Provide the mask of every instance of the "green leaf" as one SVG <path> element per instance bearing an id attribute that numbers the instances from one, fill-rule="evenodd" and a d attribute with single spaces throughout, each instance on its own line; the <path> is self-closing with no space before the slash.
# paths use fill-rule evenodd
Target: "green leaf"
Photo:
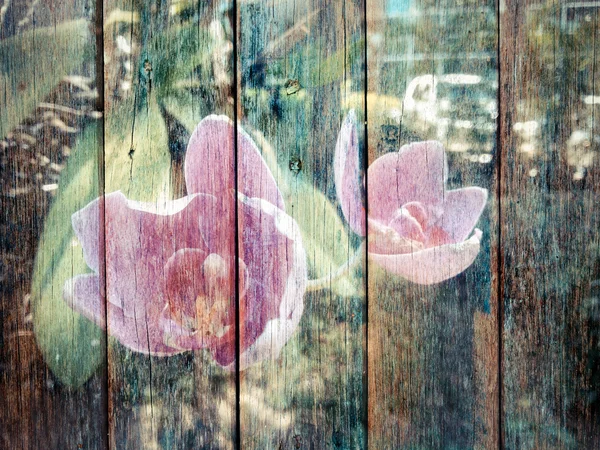
<path id="1" fill-rule="evenodd" d="M 273 174 L 278 185 L 284 196 L 286 207 L 286 212 L 296 220 L 300 228 L 309 266 L 309 277 L 313 279 L 320 278 L 333 273 L 353 256 L 356 250 L 348 235 L 348 228 L 338 213 L 335 205 L 328 199 L 326 195 L 313 185 L 312 180 L 313 174 L 307 173 L 305 169 L 298 174 L 294 174 L 288 167 L 287 160 L 278 162 L 278 156 L 285 156 L 285 149 L 280 149 L 276 152 L 262 134 L 253 131 L 252 135 L 261 150 L 262 155 Z M 331 289 L 335 294 L 343 296 L 361 295 L 362 281 L 359 274 L 351 272 L 332 283 Z M 284 129 L 286 125 L 282 121 L 272 130 L 275 136 L 288 136 L 293 134 Z M 299 155 L 301 160 L 306 160 L 305 156 L 310 152 L 306 147 Z"/>
<path id="2" fill-rule="evenodd" d="M 208 89 L 213 79 L 212 70 L 212 58 L 215 47 L 214 41 L 206 29 L 192 25 L 190 26 L 170 28 L 151 42 L 148 51 L 148 58 L 152 65 L 153 77 L 158 97 L 162 99 L 171 95 L 176 95 L 184 87 L 198 87 L 202 86 Z"/>
<path id="3" fill-rule="evenodd" d="M 364 39 L 357 39 L 352 42 L 345 48 L 338 50 L 328 57 L 321 61 L 319 53 L 310 47 L 307 47 L 308 53 L 308 61 L 313 61 L 315 64 L 308 67 L 318 67 L 318 71 L 310 70 L 306 76 L 305 83 L 306 87 L 316 87 L 343 81 L 345 77 L 349 77 L 348 71 L 348 67 L 361 58 L 364 51 Z"/>
<path id="4" fill-rule="evenodd" d="M 37 253 L 33 276 L 32 297 L 32 309 L 36 339 L 48 365 L 61 382 L 70 386 L 79 386 L 91 376 L 104 359 L 105 353 L 104 332 L 99 328 L 69 308 L 62 297 L 64 283 L 77 274 L 90 272 L 83 258 L 82 249 L 74 235 L 71 224 L 71 215 L 98 196 L 98 166 L 101 134 L 97 126 L 91 126 L 84 134 L 76 147 L 61 180 L 57 196 L 48 215 Z"/>
<path id="5" fill-rule="evenodd" d="M 62 24 L 55 27 L 41 28 L 0 41 L 0 112 L 0 137 L 4 137 L 27 117 L 31 114 L 34 109 L 58 84 L 62 78 L 73 73 L 87 59 L 94 59 L 92 54 L 94 41 L 90 33 L 88 21 L 82 19 Z"/>
<path id="6" fill-rule="evenodd" d="M 153 202 L 171 199 L 170 172 L 170 157 L 168 145 L 168 137 L 164 122 L 157 104 L 152 97 L 148 107 L 137 112 L 132 103 L 125 104 L 112 111 L 106 118 L 107 136 L 105 151 L 105 162 L 106 166 L 105 181 L 105 193 L 121 190 L 130 200 Z"/>
<path id="7" fill-rule="evenodd" d="M 269 64 L 259 70 L 265 70 L 267 80 L 287 80 L 291 78 L 296 78 L 303 89 L 312 89 L 322 87 L 334 83 L 342 83 L 353 76 L 349 71 L 351 66 L 362 63 L 364 50 L 364 39 L 356 35 L 342 48 L 333 52 L 329 52 L 315 45 L 306 45 L 298 48 L 294 51 L 290 49 L 286 50 L 287 54 L 284 58 L 277 58 L 269 60 Z"/>
<path id="8" fill-rule="evenodd" d="M 101 184 L 98 177 L 101 158 L 101 136 L 97 127 L 92 125 L 83 135 L 74 149 L 47 218 L 37 254 L 33 278 L 32 303 L 36 339 L 49 367 L 57 378 L 64 384 L 75 387 L 84 383 L 105 360 L 105 332 L 97 326 L 68 307 L 62 296 L 65 282 L 76 275 L 93 272 L 85 264 L 81 246 L 73 232 L 71 221 L 71 215 L 99 196 Z M 105 189 L 107 193 L 121 189 L 128 198 L 141 201 L 153 201 L 170 197 L 170 157 L 168 152 L 166 131 L 158 107 L 153 102 L 148 109 L 134 116 L 132 103 L 116 109 L 106 120 L 108 138 L 105 148 Z"/>
<path id="9" fill-rule="evenodd" d="M 300 228 L 310 270 L 310 278 L 320 278 L 335 272 L 340 266 L 344 264 L 354 255 L 355 249 L 351 244 L 348 236 L 347 229 L 337 212 L 335 206 L 329 201 L 325 195 L 313 186 L 304 182 L 292 182 L 285 199 L 287 212 L 296 220 Z M 341 296 L 353 296 L 359 293 L 358 281 L 352 272 L 334 282 L 331 287 L 332 291 Z"/>

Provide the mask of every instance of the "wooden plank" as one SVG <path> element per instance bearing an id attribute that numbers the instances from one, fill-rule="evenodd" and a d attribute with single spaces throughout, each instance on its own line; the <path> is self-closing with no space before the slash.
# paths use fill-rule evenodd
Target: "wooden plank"
<path id="1" fill-rule="evenodd" d="M 598 106 L 593 99 L 599 89 L 597 44 L 600 19 L 596 5 L 570 4 L 557 5 L 550 2 L 525 2 L 507 1 L 500 23 L 502 129 L 501 134 L 501 200 L 502 284 L 504 309 L 502 367 L 502 404 L 503 440 L 505 448 L 598 448 L 597 393 L 598 388 L 597 337 L 598 209 L 598 183 L 597 154 Z"/>
<path id="2" fill-rule="evenodd" d="M 201 3 L 178 1 L 158 5 L 113 1 L 96 4 L 103 36 L 92 35 L 93 20 L 81 5 L 69 2 L 54 6 L 13 2 L 0 8 L 0 110 L 0 181 L 0 256 L 0 448 L 47 448 L 596 448 L 600 446 L 598 354 L 600 245 L 598 122 L 600 115 L 597 44 L 600 16 L 597 5 L 508 0 L 499 19 L 495 2 L 313 1 L 306 3 L 267 0 Z M 496 147 L 496 88 L 500 84 L 500 146 Z M 438 139 L 446 149 L 448 171 L 441 148 L 426 139 Z M 460 195 L 450 189 L 479 186 Z"/>
<path id="3" fill-rule="evenodd" d="M 418 4 L 390 1 L 372 1 L 367 4 L 368 149 L 369 163 L 367 182 L 369 220 L 368 315 L 369 446 L 376 448 L 495 448 L 498 439 L 497 350 L 497 308 L 492 281 L 495 268 L 492 249 L 497 246 L 494 186 L 496 100 L 496 18 L 494 2 L 422 2 Z M 442 148 L 430 142 L 400 149 L 402 145 L 438 139 L 446 150 L 449 171 L 445 173 Z M 471 186 L 488 189 L 488 197 L 478 188 L 460 194 L 449 194 L 450 190 Z M 471 231 L 473 225 L 482 230 L 481 245 Z M 445 252 L 464 239 L 468 239 L 457 252 Z M 437 227 L 443 229 L 441 242 L 432 237 Z M 424 211 L 414 204 L 398 209 L 414 200 L 427 207 Z"/>
<path id="4" fill-rule="evenodd" d="M 0 10 L 0 108 L 2 112 L 0 122 L 0 233 L 1 237 L 0 290 L 0 399 L 0 448 L 81 448 L 100 449 L 106 447 L 106 392 L 105 373 L 100 367 L 105 359 L 105 333 L 89 325 L 67 306 L 63 298 L 63 288 L 70 274 L 82 259 L 80 250 L 74 245 L 69 216 L 101 191 L 98 162 L 102 155 L 100 99 L 94 84 L 97 77 L 95 60 L 86 57 L 95 52 L 94 17 L 86 5 L 69 1 L 56 5 L 5 1 Z M 87 177 L 85 185 L 76 177 L 83 174 Z"/>
<path id="5" fill-rule="evenodd" d="M 235 355 L 235 339 L 220 341 L 222 328 L 213 329 L 212 324 L 218 318 L 230 321 L 231 333 L 235 334 L 235 277 L 231 269 L 223 280 L 221 272 L 234 260 L 235 220 L 222 212 L 233 209 L 228 194 L 234 186 L 234 130 L 222 119 L 200 122 L 208 114 L 219 113 L 234 117 L 229 99 L 231 87 L 231 36 L 227 36 L 228 21 L 222 3 L 175 2 L 155 5 L 145 2 L 105 2 L 105 52 L 117 71 L 131 71 L 128 80 L 108 77 L 106 88 L 106 198 L 97 207 L 104 208 L 106 232 L 106 274 L 109 381 L 109 432 L 111 448 L 234 448 L 236 427 L 235 404 L 236 397 L 235 374 L 222 368 L 230 363 L 214 355 Z"/>
<path id="6" fill-rule="evenodd" d="M 365 448 L 365 419 L 363 379 L 364 351 L 364 257 L 360 252 L 360 241 L 338 215 L 335 197 L 334 152 L 345 112 L 352 106 L 360 117 L 364 117 L 364 52 L 363 1 L 331 2 L 317 0 L 305 3 L 270 1 L 237 2 L 237 49 L 239 126 L 249 132 L 273 174 L 277 189 L 264 181 L 257 195 L 284 209 L 286 214 L 269 210 L 263 219 L 264 228 L 254 230 L 242 211 L 239 216 L 240 256 L 248 268 L 253 264 L 265 267 L 262 277 L 273 274 L 263 282 L 272 291 L 258 308 L 248 294 L 240 298 L 240 335 L 241 369 L 245 366 L 245 348 L 262 330 L 259 313 L 254 312 L 254 322 L 247 324 L 246 313 L 257 310 L 273 321 L 266 343 L 262 344 L 262 361 L 240 372 L 240 439 L 242 448 Z M 238 139 L 238 186 L 243 192 L 254 179 L 266 180 L 244 167 L 244 143 Z M 310 279 L 320 281 L 310 283 L 311 292 L 304 294 L 303 265 L 297 232 L 301 235 Z M 281 229 L 287 230 L 288 238 L 272 232 L 267 217 L 280 214 Z M 329 277 L 357 253 L 352 271 L 336 280 Z M 283 193 L 283 206 L 271 192 L 278 189 Z M 276 309 L 273 317 L 264 314 L 270 303 Z M 249 238 L 262 243 L 263 247 L 250 245 Z M 293 332 L 288 341 L 285 326 Z"/>

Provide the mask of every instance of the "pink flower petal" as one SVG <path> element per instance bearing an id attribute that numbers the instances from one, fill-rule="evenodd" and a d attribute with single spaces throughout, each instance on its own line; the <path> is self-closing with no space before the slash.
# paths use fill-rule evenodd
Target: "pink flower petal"
<path id="1" fill-rule="evenodd" d="M 196 299 L 199 295 L 203 295 L 205 290 L 205 278 L 202 272 L 203 263 L 208 255 L 207 251 L 199 249 L 191 249 L 188 248 L 179 250 L 172 255 L 167 262 L 165 268 L 167 300 L 172 313 L 178 319 L 179 323 L 183 322 L 185 317 L 189 317 L 195 320 L 196 310 Z"/>
<path id="2" fill-rule="evenodd" d="M 265 200 L 248 198 L 240 196 L 240 229 L 244 231 L 240 236 L 240 256 L 245 262 L 248 273 L 248 279 L 245 296 L 240 300 L 240 346 L 241 352 L 240 367 L 244 368 L 250 364 L 278 354 L 298 325 L 303 309 L 303 297 L 306 287 L 307 274 L 306 257 L 302 244 L 300 232 L 295 221 L 283 211 Z M 228 347 L 219 347 L 212 353 L 219 364 L 234 369 L 234 356 Z"/>
<path id="3" fill-rule="evenodd" d="M 427 239 L 425 247 L 429 248 L 433 247 L 437 247 L 443 245 L 456 243 L 447 232 L 442 228 L 436 225 L 433 225 L 426 230 Z"/>
<path id="4" fill-rule="evenodd" d="M 146 354 L 151 354 L 155 356 L 166 356 L 180 353 L 184 350 L 168 346 L 165 342 L 165 335 L 162 327 L 158 326 L 160 322 L 160 316 L 150 316 L 131 318 L 124 315 L 121 309 L 109 303 L 108 315 L 109 325 L 109 334 L 115 337 L 120 343 L 134 351 Z"/>
<path id="5" fill-rule="evenodd" d="M 293 335 L 298 326 L 302 313 L 302 308 L 296 309 L 290 319 L 275 319 L 268 322 L 265 327 L 263 332 L 252 345 L 247 348 L 240 356 L 240 370 L 244 370 L 252 365 L 265 360 L 278 358 L 281 351 L 285 345 Z"/>
<path id="6" fill-rule="evenodd" d="M 260 153 L 256 145 L 249 135 L 240 127 L 238 127 L 238 191 L 248 197 L 264 199 L 281 209 L 285 211 L 285 206 L 283 197 L 271 172 Z"/>
<path id="7" fill-rule="evenodd" d="M 65 298 L 71 307 L 103 327 L 108 317 L 108 332 L 132 350 L 155 355 L 167 355 L 209 346 L 217 362 L 228 367 L 235 366 L 235 290 L 232 264 L 234 260 L 235 228 L 239 227 L 239 283 L 242 366 L 279 353 L 299 323 L 307 280 L 306 258 L 297 225 L 283 210 L 283 199 L 271 174 L 251 139 L 241 129 L 238 135 L 238 178 L 241 182 L 237 200 L 234 196 L 233 124 L 226 118 L 211 116 L 200 123 L 190 141 L 186 163 L 186 184 L 191 195 L 178 200 L 154 204 L 131 201 L 118 191 L 95 201 L 73 216 L 73 227 L 83 247 L 85 260 L 96 273 L 78 276 L 65 283 Z M 235 200 L 239 204 L 238 224 L 234 222 Z M 106 296 L 99 292 L 106 284 Z M 107 273 L 102 273 L 104 259 Z"/>
<path id="8" fill-rule="evenodd" d="M 228 346 L 235 349 L 235 310 L 236 306 L 234 269 L 230 260 L 230 266 L 225 268 L 223 275 L 219 278 L 205 272 L 210 259 L 220 259 L 224 264 L 228 263 L 216 254 L 207 255 L 203 250 L 183 249 L 175 253 L 166 265 L 167 279 L 167 295 L 169 303 L 167 317 L 170 319 L 163 323 L 163 327 L 168 326 L 165 330 L 174 346 L 193 348 L 203 348 L 209 346 Z M 227 323 L 221 324 L 229 330 L 222 336 L 211 335 L 197 323 L 197 304 L 199 296 L 203 297 L 206 306 L 211 307 L 210 303 L 214 296 L 229 298 L 228 312 L 226 317 Z M 240 302 L 244 298 L 247 288 L 247 268 L 243 262 L 239 261 L 240 290 L 239 288 Z M 244 316 L 240 316 L 240 320 L 244 320 Z"/>
<path id="9" fill-rule="evenodd" d="M 407 210 L 413 218 L 415 218 L 420 225 L 422 229 L 428 226 L 430 220 L 426 209 L 421 203 L 417 202 L 410 202 L 403 205 L 402 209 Z"/>
<path id="10" fill-rule="evenodd" d="M 99 326 L 105 329 L 106 321 L 106 313 L 104 295 L 100 292 L 105 287 L 101 284 L 99 276 L 95 274 L 82 274 L 74 277 L 66 282 L 63 290 L 63 297 L 68 306 Z"/>
<path id="11" fill-rule="evenodd" d="M 214 199 L 209 196 L 195 195 L 159 205 L 142 203 L 127 200 L 121 192 L 115 192 L 105 196 L 106 266 L 107 291 L 108 301 L 122 308 L 126 316 L 133 318 L 151 308 L 153 316 L 162 310 L 167 300 L 164 295 L 165 289 L 164 267 L 173 253 L 182 248 L 208 249 L 200 227 L 203 215 L 213 207 Z"/>
<path id="12" fill-rule="evenodd" d="M 222 201 L 223 212 L 232 211 L 234 207 L 234 200 L 233 191 L 235 187 L 235 155 L 234 126 L 232 121 L 225 116 L 211 115 L 202 120 L 198 125 L 190 138 L 185 159 L 185 175 L 188 194 L 193 193 L 205 193 L 213 195 Z M 238 190 L 248 197 L 263 198 L 283 209 L 284 205 L 283 198 L 271 173 L 252 139 L 239 127 L 238 132 Z"/>
<path id="13" fill-rule="evenodd" d="M 414 252 L 423 248 L 424 244 L 419 241 L 415 241 L 400 235 L 394 228 L 382 224 L 372 219 L 368 219 L 368 240 L 369 252 L 378 254 L 391 255 Z"/>
<path id="14" fill-rule="evenodd" d="M 375 160 L 368 170 L 368 196 L 369 216 L 374 219 L 388 224 L 394 212 L 406 203 L 413 202 L 420 202 L 428 209 L 428 213 L 440 214 L 444 195 L 444 190 L 448 172 L 445 153 L 441 143 L 434 141 L 426 141 L 403 146 L 397 153 L 389 153 Z"/>
<path id="15" fill-rule="evenodd" d="M 307 275 L 306 260 L 299 229 L 295 221 L 283 211 L 265 200 L 248 198 L 240 196 L 240 257 L 246 264 L 248 275 L 248 283 L 245 296 L 240 305 L 240 316 L 244 318 L 241 346 L 242 350 L 249 346 L 262 332 L 267 321 L 281 316 L 284 309 L 285 319 L 302 304 Z M 290 296 L 290 277 L 297 281 L 297 296 Z"/>
<path id="16" fill-rule="evenodd" d="M 261 312 L 276 318 L 280 300 L 273 301 L 268 299 L 281 299 L 285 286 L 285 281 L 291 268 L 289 261 L 290 256 L 293 252 L 294 238 L 290 238 L 290 234 L 295 230 L 295 225 L 290 223 L 291 230 L 284 229 L 282 224 L 293 220 L 284 212 L 273 205 L 263 200 L 239 196 L 243 199 L 239 203 L 239 244 L 240 257 L 246 264 L 249 279 L 259 283 L 254 289 L 262 288 L 266 292 L 254 300 L 262 304 L 249 305 L 250 314 L 258 314 L 257 307 L 267 308 L 271 310 Z M 251 291 L 252 287 L 248 285 L 247 289 Z"/>
<path id="17" fill-rule="evenodd" d="M 229 202 L 233 203 L 232 191 L 235 185 L 235 140 L 233 123 L 225 116 L 218 116 L 212 115 L 203 119 L 197 126 L 190 138 L 187 148 L 185 160 L 185 173 L 186 185 L 188 194 L 197 193 L 211 194 L 219 199 L 224 198 Z"/>
<path id="18" fill-rule="evenodd" d="M 351 227 L 358 235 L 363 236 L 367 233 L 365 228 L 366 214 L 363 201 L 363 191 L 361 187 L 361 173 L 359 153 L 358 139 L 356 127 L 356 118 L 353 110 L 348 114 L 343 123 L 338 138 L 336 145 L 334 162 L 336 190 L 338 199 L 345 217 Z"/>
<path id="19" fill-rule="evenodd" d="M 140 320 L 125 317 L 122 310 L 117 306 L 108 303 L 108 311 L 105 310 L 106 301 L 100 293 L 101 289 L 99 277 L 93 274 L 81 274 L 66 282 L 63 295 L 66 302 L 72 309 L 104 329 L 106 329 L 106 317 L 108 317 L 110 334 L 127 347 L 135 351 L 157 355 L 171 355 L 179 352 L 180 350 L 165 345 L 162 330 L 154 326 L 155 318 L 151 317 L 146 317 Z"/>
<path id="20" fill-rule="evenodd" d="M 410 253 L 391 255 L 378 254 L 370 252 L 369 257 L 380 266 L 390 272 L 401 276 L 415 283 L 428 285 L 437 283 L 458 275 L 472 264 L 478 254 L 480 247 L 481 231 L 477 229 L 470 239 L 459 243 L 430 248 Z"/>
<path id="21" fill-rule="evenodd" d="M 400 208 L 396 213 L 388 226 L 392 228 L 402 237 L 415 241 L 425 242 L 426 237 L 418 220 L 412 216 L 410 212 L 405 208 Z"/>
<path id="22" fill-rule="evenodd" d="M 437 224 L 446 231 L 454 242 L 460 242 L 466 239 L 472 231 L 480 216 L 486 204 L 488 194 L 486 189 L 475 187 L 468 187 L 461 189 L 446 191 L 444 202 L 444 212 Z"/>
<path id="23" fill-rule="evenodd" d="M 74 213 L 71 218 L 73 229 L 82 246 L 84 259 L 89 268 L 98 274 L 101 266 L 100 261 L 104 264 L 104 230 L 103 226 L 104 218 L 104 201 L 102 197 L 91 202 L 82 209 Z"/>
<path id="24" fill-rule="evenodd" d="M 166 346 L 182 351 L 196 350 L 206 348 L 209 343 L 204 339 L 199 338 L 197 333 L 193 330 L 184 326 L 176 321 L 167 317 L 165 317 L 160 319 L 160 325 L 164 333 L 164 337 L 163 339 Z"/>
<path id="25" fill-rule="evenodd" d="M 108 302 L 122 309 L 124 315 L 129 318 L 144 320 L 148 317 L 156 317 L 166 303 L 165 291 L 164 266 L 173 253 L 183 247 L 207 249 L 201 228 L 203 214 L 214 206 L 214 197 L 199 195 L 189 196 L 179 200 L 159 205 L 141 203 L 127 200 L 121 192 L 114 192 L 92 202 L 81 211 L 74 214 L 72 219 L 74 229 L 81 243 L 86 260 L 97 275 L 105 275 L 99 273 L 98 260 L 98 252 L 106 238 L 106 282 Z M 98 223 L 104 215 L 105 225 L 104 229 Z"/>

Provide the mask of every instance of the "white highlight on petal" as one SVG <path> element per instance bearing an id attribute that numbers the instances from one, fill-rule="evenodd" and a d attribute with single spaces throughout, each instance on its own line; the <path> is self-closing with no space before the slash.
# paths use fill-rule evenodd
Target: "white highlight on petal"
<path id="1" fill-rule="evenodd" d="M 195 197 L 200 196 L 212 197 L 211 195 L 205 194 L 193 194 L 174 200 L 165 200 L 161 202 L 152 203 L 150 202 L 142 202 L 126 199 L 128 207 L 134 210 L 146 212 L 158 215 L 166 216 L 173 215 L 184 210 Z M 121 191 L 115 191 L 121 194 Z"/>
<path id="2" fill-rule="evenodd" d="M 308 275 L 306 265 L 306 254 L 302 242 L 300 230 L 294 219 L 274 205 L 263 199 L 250 198 L 238 193 L 239 200 L 249 206 L 259 209 L 264 213 L 272 217 L 278 230 L 293 242 L 293 255 L 291 263 L 292 269 L 289 274 L 279 308 L 279 318 L 268 321 L 262 333 L 251 346 L 246 349 L 240 356 L 239 369 L 243 370 L 256 363 L 264 360 L 277 358 L 285 345 L 291 337 L 298 326 L 303 312 L 303 298 L 306 288 Z M 224 368 L 235 371 L 235 361 Z"/>

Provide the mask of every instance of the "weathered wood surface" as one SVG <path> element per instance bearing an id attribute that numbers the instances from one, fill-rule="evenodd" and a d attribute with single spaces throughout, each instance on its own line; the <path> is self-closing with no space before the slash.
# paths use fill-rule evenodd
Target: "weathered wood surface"
<path id="1" fill-rule="evenodd" d="M 97 68 L 94 57 L 97 47 L 94 31 L 95 6 L 68 1 L 57 5 L 21 1 L 4 2 L 0 8 L 0 121 L 0 155 L 1 161 L 0 190 L 1 253 L 0 266 L 0 399 L 0 448 L 106 448 L 106 374 L 104 333 L 96 329 L 77 328 L 78 316 L 68 310 L 61 297 L 62 288 L 55 281 L 62 271 L 81 256 L 58 228 L 45 228 L 45 224 L 69 221 L 70 214 L 100 193 L 98 162 L 102 156 L 101 111 L 100 96 L 94 85 Z M 63 380 L 77 377 L 77 369 L 70 370 L 69 361 L 84 360 L 89 357 L 103 362 L 100 369 L 90 374 L 74 388 Z M 85 355 L 78 351 L 77 341 L 83 335 L 95 344 L 84 349 Z M 69 198 L 60 208 L 50 208 L 58 197 Z M 77 151 L 83 140 L 88 148 L 84 159 Z M 86 178 L 85 184 L 73 177 L 78 174 Z M 61 328 L 71 330 L 69 335 L 60 332 Z M 55 295 L 51 294 L 52 286 L 59 288 Z M 39 303 L 42 296 L 46 298 L 44 304 Z"/>
<path id="2" fill-rule="evenodd" d="M 93 3 L 7 2 L 0 4 L 0 212 L 2 240 L 0 278 L 0 448 L 596 448 L 600 445 L 598 345 L 599 171 L 597 43 L 600 17 L 598 5 L 524 1 L 490 2 L 371 0 L 298 2 L 273 0 L 130 2 L 114 0 Z M 438 147 L 430 143 L 397 153 L 402 145 L 436 139 L 446 148 L 447 173 Z M 484 187 L 455 202 L 451 189 Z M 483 230 L 479 249 L 466 231 L 472 225 Z M 447 255 L 443 246 L 469 240 Z M 443 202 L 428 198 L 435 190 Z"/>
<path id="3" fill-rule="evenodd" d="M 406 198 L 413 185 L 432 184 L 443 177 L 443 166 L 435 161 L 435 153 L 430 148 L 431 158 L 424 166 L 414 163 L 415 174 L 407 174 L 404 168 L 411 160 L 398 157 L 397 178 L 387 176 L 388 182 L 382 185 L 381 157 L 409 143 L 432 139 L 439 140 L 446 147 L 448 160 L 447 190 L 476 186 L 488 189 L 490 198 L 477 225 L 483 232 L 480 251 L 474 264 L 464 272 L 439 284 L 414 284 L 392 272 L 401 270 L 406 261 L 396 261 L 397 268 L 386 271 L 375 261 L 369 260 L 368 291 L 369 319 L 369 444 L 376 448 L 494 448 L 498 438 L 497 348 L 497 304 L 493 289 L 494 267 L 490 260 L 497 245 L 494 178 L 496 79 L 496 53 L 497 31 L 494 2 L 469 2 L 459 5 L 452 2 L 422 2 L 409 9 L 403 2 L 381 2 L 368 8 L 367 37 L 368 44 L 367 65 L 368 92 L 367 101 L 369 165 L 377 169 L 369 169 L 367 187 L 370 216 L 383 215 L 380 211 L 420 197 Z M 415 255 L 412 271 L 433 278 L 447 269 Z M 471 210 L 452 211 L 449 207 L 449 223 L 454 213 L 469 217 Z M 472 128 L 458 128 L 456 122 L 469 119 Z M 369 253 L 382 252 L 370 238 Z M 454 74 L 455 80 L 443 80 L 449 74 Z M 437 87 L 433 86 L 432 75 L 436 77 Z"/>
<path id="4" fill-rule="evenodd" d="M 267 0 L 250 3 L 240 2 L 237 10 L 238 98 L 240 124 L 264 134 L 263 155 L 274 169 L 276 180 L 284 195 L 285 211 L 298 223 L 306 254 L 309 278 L 322 280 L 304 296 L 303 312 L 299 331 L 283 350 L 281 358 L 248 369 L 240 376 L 240 423 L 242 448 L 363 448 L 365 440 L 366 414 L 363 389 L 365 288 L 363 275 L 365 264 L 362 254 L 348 275 L 329 281 L 326 277 L 352 258 L 359 244 L 337 214 L 335 196 L 334 155 L 340 127 L 350 105 L 364 118 L 364 1 L 334 2 L 315 0 L 303 3 Z M 281 264 L 290 264 L 290 255 L 282 255 Z M 239 173 L 238 183 L 246 183 L 245 175 Z M 245 232 L 241 226 L 237 231 L 241 235 Z"/>
<path id="5" fill-rule="evenodd" d="M 598 227 L 600 215 L 598 208 L 597 132 L 598 96 L 598 55 L 596 50 L 600 17 L 597 8 L 558 7 L 550 2 L 520 2 L 508 1 L 500 19 L 501 128 L 499 153 L 501 193 L 500 223 L 501 245 L 500 289 L 504 305 L 502 335 L 502 401 L 503 447 L 508 448 L 597 448 L 600 431 L 597 415 L 598 366 L 597 327 Z"/>
<path id="6" fill-rule="evenodd" d="M 206 242 L 215 251 L 210 239 L 198 235 L 198 212 L 203 216 L 204 228 L 222 227 L 228 243 L 220 256 L 233 262 L 236 234 L 234 217 L 219 217 L 225 205 L 204 202 L 201 198 L 194 199 L 180 212 L 165 216 L 144 215 L 124 204 L 124 198 L 107 197 L 104 211 L 106 250 L 106 259 L 109 263 L 123 257 L 124 265 L 107 265 L 106 288 L 108 334 L 118 338 L 109 340 L 108 354 L 109 396 L 109 444 L 111 448 L 233 448 L 236 438 L 236 376 L 215 366 L 203 352 L 173 341 L 174 337 L 152 336 L 161 326 L 162 304 L 167 303 L 175 327 L 194 318 L 195 308 L 177 313 L 173 300 L 175 284 L 181 287 L 183 296 L 187 278 L 200 279 L 196 257 L 205 256 Z M 226 114 L 233 120 L 233 110 L 230 104 L 233 78 L 227 44 L 232 42 L 223 29 L 228 25 L 220 1 L 208 6 L 199 4 L 192 15 L 182 16 L 167 4 L 115 2 L 105 3 L 104 28 L 106 64 L 117 73 L 105 79 L 105 166 L 106 194 L 120 191 L 127 199 L 146 203 L 148 207 L 166 210 L 179 209 L 169 202 L 200 191 L 188 192 L 195 181 L 187 176 L 186 148 L 197 123 L 208 114 Z M 220 172 L 234 169 L 235 151 L 233 133 L 223 135 L 209 129 L 206 135 L 196 135 L 197 146 L 208 146 L 208 152 L 217 156 L 214 160 L 207 159 L 198 170 L 198 177 L 214 176 L 208 188 L 218 188 Z M 225 280 L 223 295 L 235 304 L 235 277 Z M 197 328 L 196 344 L 211 333 L 197 316 Z M 226 345 L 228 353 L 235 355 L 234 339 Z M 196 292 L 188 301 L 195 305 L 197 295 L 212 295 Z M 118 70 L 132 72 L 128 78 L 119 77 Z M 168 357 L 156 356 L 154 352 L 172 354 Z M 233 189 L 233 177 L 229 177 L 229 189 Z M 173 280 L 177 271 L 183 279 Z M 117 16 L 115 11 L 128 11 Z M 184 3 L 181 8 L 193 7 Z"/>

